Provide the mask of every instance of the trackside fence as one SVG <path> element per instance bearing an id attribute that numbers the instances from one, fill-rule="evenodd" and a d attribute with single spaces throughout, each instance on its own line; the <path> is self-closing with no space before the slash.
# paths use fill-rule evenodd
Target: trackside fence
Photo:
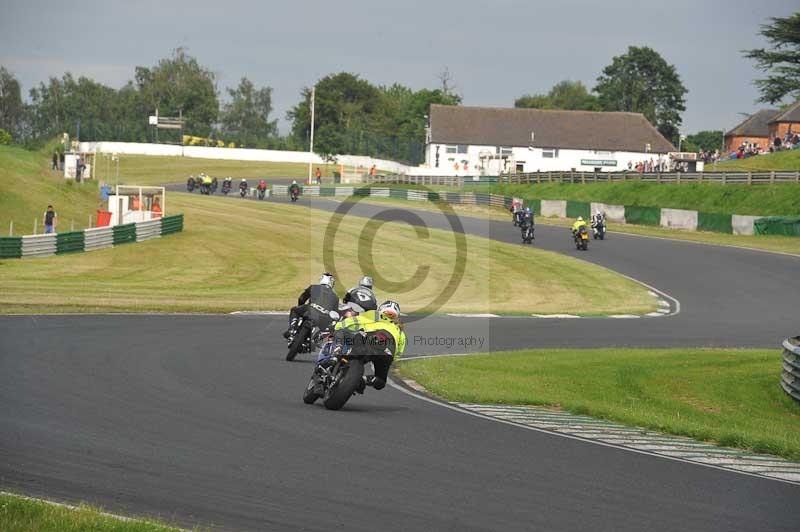
<path id="1" fill-rule="evenodd" d="M 148 221 L 119 225 L 112 227 L 100 227 L 87 229 L 80 231 L 16 237 L 0 237 L 0 259 L 13 258 L 45 257 L 60 254 L 74 253 L 108 248 L 128 243 L 139 242 L 182 231 L 183 227 L 183 214 Z"/>

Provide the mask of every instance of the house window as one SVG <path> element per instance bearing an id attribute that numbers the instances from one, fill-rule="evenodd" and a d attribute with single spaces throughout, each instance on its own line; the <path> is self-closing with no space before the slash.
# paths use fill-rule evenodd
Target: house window
<path id="1" fill-rule="evenodd" d="M 558 158 L 559 154 L 559 150 L 557 149 L 546 149 L 546 148 L 542 150 L 542 157 L 545 158 Z"/>
<path id="2" fill-rule="evenodd" d="M 502 155 L 512 155 L 513 151 L 514 150 L 510 147 L 497 147 L 497 149 L 496 153 Z"/>
<path id="3" fill-rule="evenodd" d="M 458 145 L 450 145 L 446 146 L 446 153 L 451 154 L 466 154 L 468 146 L 460 144 Z"/>

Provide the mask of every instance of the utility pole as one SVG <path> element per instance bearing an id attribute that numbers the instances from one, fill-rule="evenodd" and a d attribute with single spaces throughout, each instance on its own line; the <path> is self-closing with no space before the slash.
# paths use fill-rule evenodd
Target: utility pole
<path id="1" fill-rule="evenodd" d="M 313 153 L 314 135 L 315 106 L 315 86 L 312 87 L 310 104 L 311 110 L 310 133 L 309 163 L 308 174 L 308 179 L 307 183 L 311 185 Z"/>

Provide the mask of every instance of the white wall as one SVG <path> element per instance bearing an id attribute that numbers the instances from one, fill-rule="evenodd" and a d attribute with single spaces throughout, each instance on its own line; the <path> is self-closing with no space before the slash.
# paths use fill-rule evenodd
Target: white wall
<path id="1" fill-rule="evenodd" d="M 253 149 L 188 146 L 183 147 L 174 145 L 141 143 L 109 142 L 81 142 L 79 148 L 80 152 L 115 153 L 125 155 L 182 156 L 194 158 L 293 163 L 309 163 L 322 165 L 326 162 L 316 154 L 305 152 Z M 339 155 L 337 159 L 337 163 L 350 167 L 362 166 L 367 172 L 374 163 L 379 169 L 398 173 L 406 173 L 412 168 L 406 165 L 392 161 L 372 158 L 367 156 Z"/>
<path id="2" fill-rule="evenodd" d="M 514 147 L 511 151 L 514 165 L 523 164 L 523 172 L 550 171 L 566 171 L 570 170 L 592 172 L 597 166 L 604 171 L 617 171 L 628 170 L 628 163 L 634 166 L 639 162 L 651 159 L 657 161 L 660 156 L 666 159 L 666 154 L 639 152 L 617 152 L 593 150 L 558 149 L 558 157 L 548 158 L 543 157 L 543 148 Z M 426 163 L 432 171 L 450 172 L 445 175 L 473 175 L 477 174 L 494 175 L 504 171 L 514 171 L 514 168 L 503 169 L 501 160 L 490 159 L 481 169 L 481 153 L 496 154 L 497 146 L 467 146 L 467 153 L 447 153 L 447 144 L 429 144 L 426 150 Z M 581 164 L 581 160 L 593 160 L 616 161 L 616 166 L 607 165 Z M 439 150 L 439 169 L 435 168 L 437 146 Z M 467 164 L 467 169 L 464 169 L 464 160 Z M 457 162 L 458 170 L 454 167 Z"/>

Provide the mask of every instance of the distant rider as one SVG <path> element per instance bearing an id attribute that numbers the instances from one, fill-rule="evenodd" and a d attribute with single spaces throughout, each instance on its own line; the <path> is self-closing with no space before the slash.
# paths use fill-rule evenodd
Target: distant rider
<path id="1" fill-rule="evenodd" d="M 242 190 L 247 190 L 248 186 L 248 184 L 245 178 L 242 178 L 239 185 L 239 189 Z"/>
<path id="2" fill-rule="evenodd" d="M 289 192 L 291 196 L 299 196 L 300 194 L 300 188 L 295 179 L 293 181 L 289 188 Z"/>
<path id="3" fill-rule="evenodd" d="M 600 228 L 605 226 L 605 217 L 601 211 L 597 211 L 592 217 L 591 226 L 593 229 L 600 230 Z"/>
<path id="4" fill-rule="evenodd" d="M 519 220 L 519 226 L 521 230 L 524 239 L 528 228 L 534 228 L 534 214 L 531 208 L 527 207 L 520 213 Z"/>
<path id="5" fill-rule="evenodd" d="M 579 216 L 572 226 L 572 230 L 573 236 L 577 235 L 579 231 L 583 226 L 584 229 L 587 225 L 585 221 L 583 220 L 582 216 Z"/>
<path id="6" fill-rule="evenodd" d="M 343 299 L 343 303 L 348 304 L 360 313 L 371 310 L 373 311 L 377 309 L 377 302 L 376 297 L 373 291 L 373 279 L 369 276 L 365 276 L 361 278 L 358 286 L 351 288 L 345 295 Z"/>
<path id="7" fill-rule="evenodd" d="M 261 191 L 265 191 L 267 187 L 267 184 L 265 180 L 263 179 L 261 179 L 258 184 L 258 190 Z"/>
<path id="8" fill-rule="evenodd" d="M 339 302 L 338 297 L 334 291 L 335 281 L 334 277 L 330 273 L 325 272 L 321 276 L 318 284 L 308 286 L 301 294 L 298 299 L 298 305 L 294 307 L 290 310 L 289 327 L 283 334 L 284 338 L 289 338 L 299 318 L 305 315 L 309 308 L 313 308 L 321 314 L 328 315 L 329 312 L 338 309 Z M 328 321 L 319 324 L 321 330 L 329 325 Z"/>

